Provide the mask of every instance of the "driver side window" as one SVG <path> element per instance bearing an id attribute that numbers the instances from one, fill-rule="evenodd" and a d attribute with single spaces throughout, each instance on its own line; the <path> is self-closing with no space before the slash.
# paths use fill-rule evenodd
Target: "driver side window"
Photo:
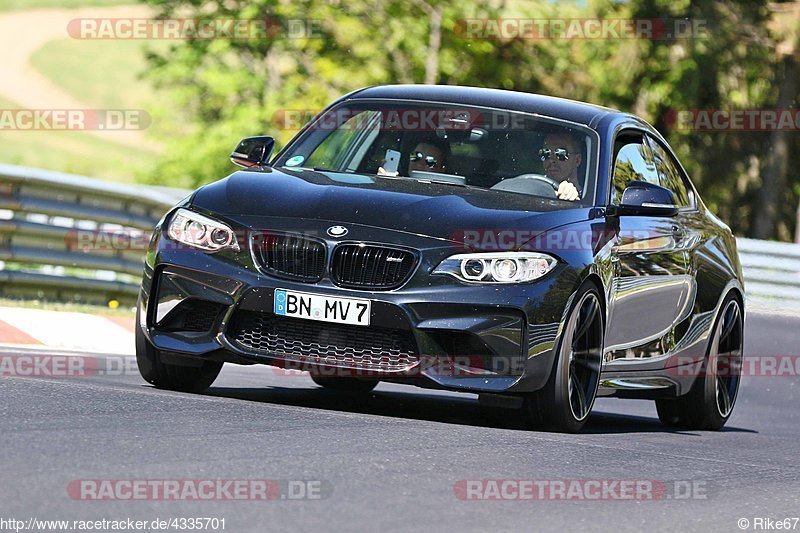
<path id="1" fill-rule="evenodd" d="M 637 134 L 623 133 L 615 140 L 615 159 L 610 197 L 610 205 L 620 205 L 623 192 L 626 186 L 632 181 L 645 181 L 656 185 L 660 184 L 656 167 L 649 146 L 645 143 L 643 135 Z"/>
<path id="2" fill-rule="evenodd" d="M 685 182 L 683 176 L 679 170 L 677 164 L 668 150 L 651 137 L 648 137 L 650 145 L 653 151 L 654 159 L 660 175 L 661 185 L 666 188 L 672 191 L 677 205 L 681 207 L 688 207 L 692 206 L 692 202 L 690 198 L 689 188 Z"/>

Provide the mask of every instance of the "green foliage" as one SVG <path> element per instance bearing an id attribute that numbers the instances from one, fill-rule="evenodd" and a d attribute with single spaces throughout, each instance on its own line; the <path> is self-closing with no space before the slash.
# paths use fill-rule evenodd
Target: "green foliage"
<path id="1" fill-rule="evenodd" d="M 435 83 L 482 86 L 541 93 L 597 103 L 637 113 L 655 125 L 672 143 L 710 208 L 720 214 L 740 234 L 752 233 L 753 222 L 763 210 L 763 199 L 752 193 L 764 184 L 762 176 L 772 143 L 769 133 L 707 132 L 680 131 L 668 119 L 678 109 L 754 109 L 775 107 L 781 73 L 776 44 L 782 37 L 769 25 L 775 17 L 766 0 L 716 0 L 705 2 L 654 0 L 566 2 L 543 0 L 491 0 L 487 2 L 447 2 L 440 0 L 295 0 L 145 0 L 164 17 L 270 19 L 283 29 L 293 20 L 315 21 L 314 37 L 176 42 L 167 50 L 149 55 L 153 80 L 174 93 L 178 103 L 158 116 L 170 122 L 167 152 L 152 180 L 173 185 L 194 186 L 220 178 L 232 170 L 226 156 L 242 136 L 271 133 L 281 147 L 296 131 L 287 125 L 286 115 L 310 115 L 340 95 L 364 86 L 388 83 Z M 702 23 L 707 35 L 665 40 L 625 39 L 514 38 L 466 39 L 462 20 L 482 18 L 587 18 L 622 19 L 633 18 L 685 19 Z M 788 238 L 793 230 L 799 188 L 797 172 L 791 171 L 782 193 L 774 237 Z M 795 135 L 789 169 L 798 169 L 798 141 Z M 790 23 L 782 32 L 797 32 L 797 22 Z"/>

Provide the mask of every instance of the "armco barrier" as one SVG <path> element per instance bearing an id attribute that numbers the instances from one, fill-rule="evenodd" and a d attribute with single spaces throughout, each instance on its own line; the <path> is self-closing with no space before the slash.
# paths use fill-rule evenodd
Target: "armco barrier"
<path id="1" fill-rule="evenodd" d="M 100 240 L 119 242 L 120 238 L 133 238 L 138 231 L 148 235 L 165 211 L 190 193 L 186 190 L 114 184 L 90 178 L 43 170 L 6 165 L 0 165 L 0 260 L 4 266 L 0 270 L 0 292 L 3 296 L 89 302 L 116 300 L 128 303 L 136 298 L 138 282 L 142 272 L 142 251 L 140 247 L 112 246 L 87 251 L 76 245 L 73 238 L 78 230 L 90 230 Z"/>
<path id="2" fill-rule="evenodd" d="M 744 272 L 745 286 L 748 297 L 751 301 L 759 301 L 793 305 L 800 310 L 800 244 L 766 241 L 742 238 L 737 238 L 738 249 Z"/>

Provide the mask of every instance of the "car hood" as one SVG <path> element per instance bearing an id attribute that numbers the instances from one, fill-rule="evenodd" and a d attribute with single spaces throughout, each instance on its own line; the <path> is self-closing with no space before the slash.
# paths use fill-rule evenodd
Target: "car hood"
<path id="1" fill-rule="evenodd" d="M 257 171 L 239 171 L 224 179 L 198 189 L 192 200 L 192 205 L 227 218 L 263 216 L 323 221 L 334 224 L 356 224 L 382 228 L 440 239 L 462 242 L 464 232 L 478 232 L 482 235 L 512 230 L 526 231 L 531 234 L 587 219 L 589 215 L 589 208 L 564 209 L 564 202 L 520 194 L 422 182 L 413 179 L 380 177 L 299 169 L 295 170 L 265 168 Z"/>

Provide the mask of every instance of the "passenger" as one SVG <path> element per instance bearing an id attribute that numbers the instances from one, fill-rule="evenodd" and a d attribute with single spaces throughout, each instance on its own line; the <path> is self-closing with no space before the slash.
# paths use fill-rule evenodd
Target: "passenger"
<path id="1" fill-rule="evenodd" d="M 447 173 L 447 162 L 449 154 L 449 144 L 436 140 L 429 140 L 418 143 L 415 148 L 409 155 L 409 172 L 416 171 L 443 173 Z M 384 176 L 398 176 L 400 172 L 389 173 L 381 166 L 376 174 Z"/>

